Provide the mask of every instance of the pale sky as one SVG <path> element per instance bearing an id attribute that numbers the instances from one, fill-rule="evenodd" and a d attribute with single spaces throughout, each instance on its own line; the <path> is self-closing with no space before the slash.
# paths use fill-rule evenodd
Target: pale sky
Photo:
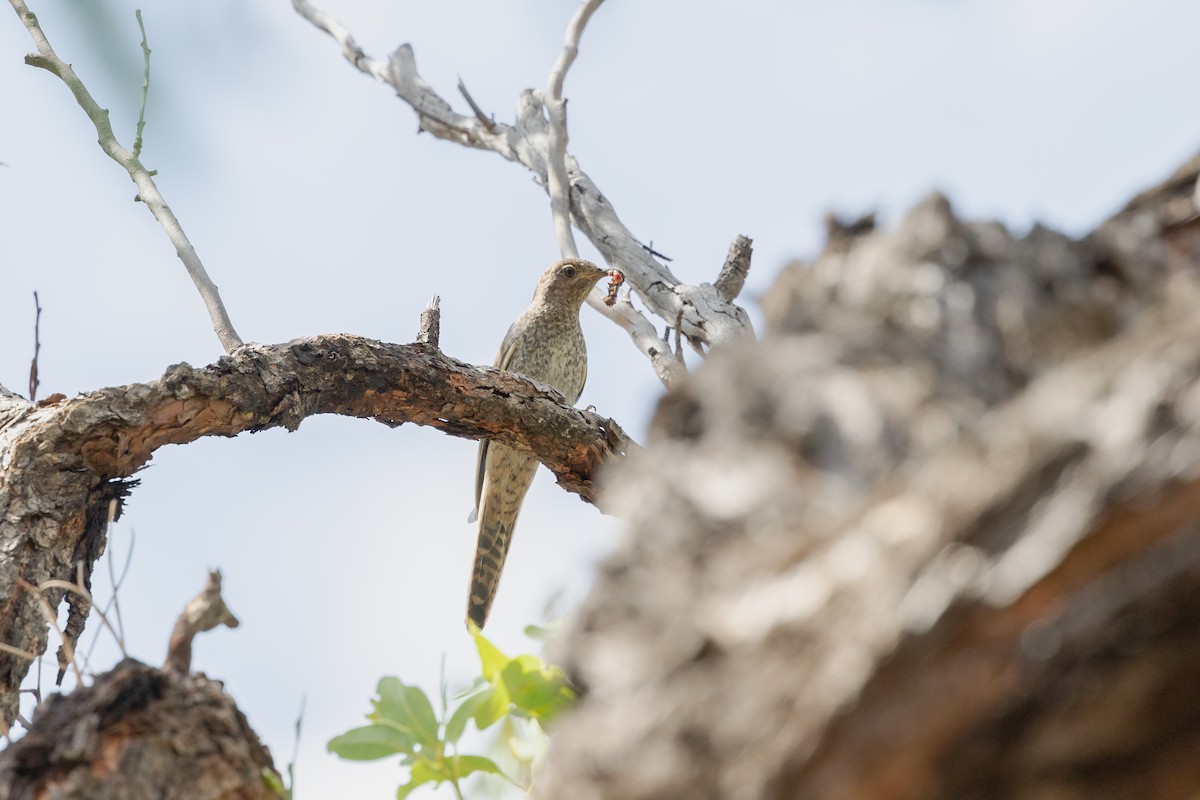
<path id="1" fill-rule="evenodd" d="M 755 260 L 743 303 L 757 316 L 757 298 L 785 262 L 819 248 L 823 212 L 880 210 L 886 223 L 936 186 L 968 217 L 997 217 L 1020 232 L 1037 220 L 1079 235 L 1200 148 L 1200 104 L 1195 102 L 1200 4 L 1188 0 L 854 0 L 843 2 L 611 2 L 593 17 L 567 84 L 572 150 L 635 234 L 673 258 L 672 269 L 688 282 L 711 281 L 737 232 L 755 239 Z M 430 295 L 442 295 L 442 348 L 462 360 L 489 364 L 508 324 L 527 304 L 538 274 L 557 257 L 546 195 L 519 166 L 416 133 L 416 118 L 389 90 L 349 67 L 332 40 L 293 13 L 288 1 L 143 5 L 153 61 L 143 156 L 214 278 L 243 339 L 268 343 L 336 331 L 408 343 Z M 341 762 L 323 751 L 327 738 L 360 723 L 378 677 L 390 673 L 435 692 L 442 653 L 453 686 L 466 682 L 478 667 L 462 622 L 475 530 L 464 521 L 473 501 L 474 443 L 409 426 L 395 430 L 363 421 L 317 417 L 293 434 L 276 431 L 159 450 L 112 536 L 119 558 L 137 531 L 132 567 L 120 595 L 130 655 L 159 664 L 174 619 L 213 566 L 224 570 L 226 598 L 244 625 L 200 637 L 193 666 L 224 682 L 283 768 L 291 754 L 294 715 L 308 697 L 298 769 L 298 798 L 391 797 L 402 776 L 394 761 L 371 765 Z M 33 45 L 14 13 L 0 17 L 0 280 L 0 384 L 24 394 L 32 348 L 33 290 L 42 298 L 41 396 L 155 379 L 172 363 L 208 364 L 222 354 L 203 307 L 175 254 L 123 171 L 99 152 L 90 123 L 58 80 L 21 62 Z M 423 76 L 459 109 L 458 75 L 483 107 L 507 122 L 521 89 L 543 86 L 575 3 L 526 0 L 373 3 L 327 0 L 316 4 L 345 23 L 374 57 L 410 41 Z M 592 568 L 620 538 L 620 524 L 558 489 L 543 470 L 525 507 L 487 633 L 509 652 L 536 650 L 521 627 L 569 611 L 587 592 Z M 143 68 L 133 2 L 109 0 L 99 18 L 80 0 L 29 0 L 52 43 L 106 108 L 124 145 L 132 145 Z M 590 380 L 582 399 L 642 439 L 661 386 L 622 332 L 585 307 Z M 117 652 L 104 635 L 91 666 L 111 666 Z M 106 570 L 99 565 L 96 595 L 106 597 Z"/>

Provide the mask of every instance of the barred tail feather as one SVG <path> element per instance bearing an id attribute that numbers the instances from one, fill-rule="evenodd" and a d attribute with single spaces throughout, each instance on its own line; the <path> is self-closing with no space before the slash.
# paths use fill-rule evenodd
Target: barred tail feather
<path id="1" fill-rule="evenodd" d="M 490 525 L 485 522 L 480 527 L 470 584 L 467 613 L 467 619 L 483 629 L 496 595 L 513 528 L 503 523 Z"/>

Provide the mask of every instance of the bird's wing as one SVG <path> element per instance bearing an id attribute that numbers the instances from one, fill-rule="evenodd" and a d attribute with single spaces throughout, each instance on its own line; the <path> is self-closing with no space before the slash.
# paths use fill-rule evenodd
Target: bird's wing
<path id="1" fill-rule="evenodd" d="M 511 361 L 516 349 L 515 345 L 516 339 L 514 332 L 518 322 L 514 322 L 507 331 L 498 351 L 494 362 L 494 366 L 499 369 L 508 370 Z"/>
<path id="2" fill-rule="evenodd" d="M 581 395 L 587 380 L 587 363 L 585 358 L 577 387 L 573 396 L 568 398 L 568 399 L 572 405 L 576 402 Z"/>
<path id="3" fill-rule="evenodd" d="M 477 521 L 480 508 L 480 505 L 485 477 L 488 448 L 490 440 L 481 438 L 479 446 L 477 457 L 475 500 L 475 507 L 467 521 L 472 523 Z"/>
<path id="4" fill-rule="evenodd" d="M 478 516 L 487 466 L 487 457 L 490 440 L 483 438 L 480 442 L 477 458 L 475 500 L 475 509 L 468 519 L 468 522 L 475 522 Z M 508 371 L 514 353 L 516 349 L 514 331 L 517 325 L 514 321 L 506 333 L 494 361 L 494 367 Z"/>

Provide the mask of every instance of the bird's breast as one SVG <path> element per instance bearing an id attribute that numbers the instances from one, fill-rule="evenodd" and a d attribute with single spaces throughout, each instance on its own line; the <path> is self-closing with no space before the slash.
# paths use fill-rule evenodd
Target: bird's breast
<path id="1" fill-rule="evenodd" d="M 586 363 L 586 347 L 580 326 L 531 325 L 527 330 L 521 345 L 515 350 L 508 366 L 509 370 L 554 387 L 566 395 L 568 402 L 573 403 L 578 399 Z"/>

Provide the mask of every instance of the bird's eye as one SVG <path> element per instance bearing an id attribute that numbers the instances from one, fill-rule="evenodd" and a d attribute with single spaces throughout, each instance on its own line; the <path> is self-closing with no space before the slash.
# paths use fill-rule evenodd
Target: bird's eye
<path id="1" fill-rule="evenodd" d="M 565 277 L 570 278 L 575 277 L 577 271 L 575 267 L 571 265 L 567 265 L 562 269 L 562 273 Z"/>

